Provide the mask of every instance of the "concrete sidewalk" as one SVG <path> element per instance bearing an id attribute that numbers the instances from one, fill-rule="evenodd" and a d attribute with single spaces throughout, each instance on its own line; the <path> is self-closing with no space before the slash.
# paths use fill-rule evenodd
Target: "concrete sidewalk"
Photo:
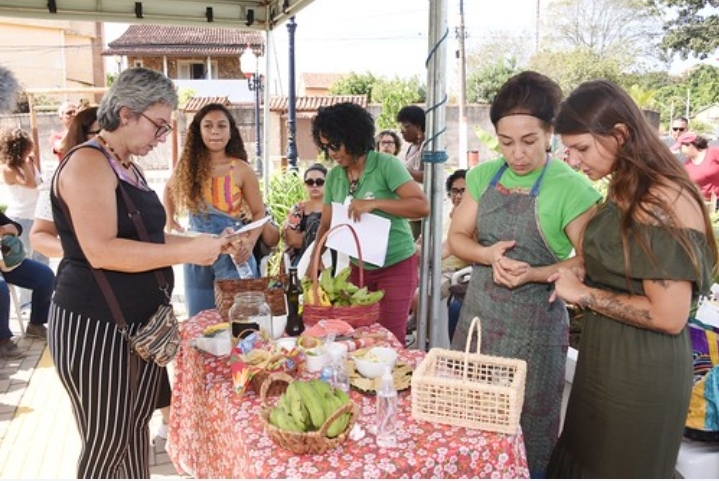
<path id="1" fill-rule="evenodd" d="M 19 346 L 26 354 L 24 358 L 16 360 L 0 359 L 0 479 L 71 479 L 76 477 L 76 465 L 80 450 L 80 440 L 68 397 L 58 378 L 45 342 L 37 339 L 16 338 Z M 164 440 L 154 436 L 162 420 L 157 410 L 150 426 L 152 440 L 151 457 L 151 478 L 182 478 L 175 470 L 165 451 Z M 13 316 L 10 326 L 15 332 L 19 332 L 17 321 Z"/>

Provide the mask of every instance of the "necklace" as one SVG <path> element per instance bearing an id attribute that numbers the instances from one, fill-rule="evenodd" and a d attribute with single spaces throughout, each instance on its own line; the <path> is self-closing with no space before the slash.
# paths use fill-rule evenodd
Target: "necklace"
<path id="1" fill-rule="evenodd" d="M 109 150 L 113 156 L 124 168 L 128 169 L 132 164 L 132 160 L 123 161 L 113 148 L 112 148 L 102 136 L 98 134 L 97 138 L 105 148 Z"/>

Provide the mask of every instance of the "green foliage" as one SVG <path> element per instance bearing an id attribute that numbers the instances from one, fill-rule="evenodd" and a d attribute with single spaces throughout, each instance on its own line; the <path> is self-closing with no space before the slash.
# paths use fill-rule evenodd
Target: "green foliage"
<path id="1" fill-rule="evenodd" d="M 329 90 L 330 94 L 335 95 L 368 95 L 368 102 L 373 102 L 373 88 L 378 79 L 372 74 L 368 72 L 364 74 L 357 74 L 353 72 L 348 76 L 343 78 L 332 85 Z"/>
<path id="2" fill-rule="evenodd" d="M 286 171 L 275 171 L 271 177 L 268 190 L 268 194 L 265 202 L 272 215 L 275 222 L 280 226 L 284 222 L 291 207 L 298 202 L 305 198 L 306 191 L 301 176 L 294 172 Z"/>
<path id="3" fill-rule="evenodd" d="M 182 108 L 190 99 L 196 95 L 196 91 L 192 89 L 188 88 L 181 88 L 178 93 L 179 101 L 179 107 Z"/>
<path id="4" fill-rule="evenodd" d="M 369 103 L 382 103 L 382 111 L 376 123 L 380 129 L 396 128 L 396 114 L 403 107 L 407 105 L 424 102 L 426 98 L 426 88 L 417 77 L 406 79 L 395 78 L 390 80 L 383 77 L 376 77 L 369 73 L 361 75 L 353 73 L 331 86 L 330 93 L 334 95 L 367 95 Z"/>
<path id="5" fill-rule="evenodd" d="M 106 76 L 106 85 L 109 87 L 113 85 L 118 76 L 118 74 L 116 73 L 107 73 Z"/>
<path id="6" fill-rule="evenodd" d="M 516 58 L 513 57 L 508 59 L 500 58 L 493 63 L 485 65 L 472 72 L 467 80 L 467 98 L 469 102 L 478 103 L 491 103 L 500 87 L 512 76 L 519 72 L 518 63 Z"/>
<path id="7" fill-rule="evenodd" d="M 716 0 L 648 0 L 651 8 L 664 16 L 662 47 L 666 49 L 671 53 L 677 54 L 683 59 L 687 59 L 691 54 L 703 60 L 710 56 L 719 46 L 719 14 L 716 9 L 717 5 Z"/>
<path id="8" fill-rule="evenodd" d="M 687 100 L 689 100 L 690 116 L 699 110 L 719 102 L 719 67 L 703 64 L 697 66 L 690 70 L 682 77 L 669 78 L 668 82 L 663 86 L 657 89 L 655 99 L 655 106 L 659 110 L 664 124 L 668 125 L 672 118 L 685 115 Z M 692 130 L 696 128 L 692 119 Z"/>
<path id="9" fill-rule="evenodd" d="M 627 92 L 632 98 L 639 107 L 645 109 L 650 109 L 654 107 L 654 103 L 656 95 L 656 91 L 655 90 L 643 87 L 637 84 L 632 84 L 627 90 Z"/>
<path id="10" fill-rule="evenodd" d="M 479 127 L 475 127 L 474 131 L 480 142 L 488 149 L 501 155 L 498 138 L 494 134 L 483 129 Z"/>
<path id="11" fill-rule="evenodd" d="M 571 91 L 583 82 L 598 79 L 605 79 L 617 82 L 622 79 L 622 63 L 619 59 L 603 56 L 586 47 L 577 47 L 566 51 L 554 50 L 543 50 L 534 55 L 530 61 L 529 67 L 554 79 L 561 87 L 565 95 Z"/>

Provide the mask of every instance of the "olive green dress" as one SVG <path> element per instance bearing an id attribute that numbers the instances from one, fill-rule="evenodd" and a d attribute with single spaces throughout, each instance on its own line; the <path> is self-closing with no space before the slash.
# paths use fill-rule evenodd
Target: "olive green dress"
<path id="1" fill-rule="evenodd" d="M 687 327 L 678 335 L 670 335 L 627 325 L 587 309 L 584 319 L 577 366 L 562 433 L 552 455 L 548 470 L 549 477 L 566 478 L 672 478 L 686 419 L 692 384 L 692 351 Z M 630 240 L 630 280 L 634 294 L 643 295 L 642 279 L 690 280 L 693 284 L 695 295 L 708 289 L 711 283 L 711 255 L 705 235 L 695 230 L 689 230 L 689 237 L 702 265 L 701 273 L 697 273 L 679 243 L 672 238 L 667 230 L 651 226 L 641 226 L 641 230 L 648 238 L 659 265 L 655 265 L 641 248 Z M 623 252 L 619 229 L 619 209 L 612 203 L 607 203 L 589 223 L 585 232 L 584 247 L 587 284 L 620 293 L 628 293 Z"/>

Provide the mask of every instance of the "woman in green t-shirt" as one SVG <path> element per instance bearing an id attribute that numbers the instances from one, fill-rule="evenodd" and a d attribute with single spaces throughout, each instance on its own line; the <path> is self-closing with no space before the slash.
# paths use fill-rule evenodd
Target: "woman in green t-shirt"
<path id="1" fill-rule="evenodd" d="M 380 304 L 380 316 L 379 323 L 392 332 L 403 345 L 406 333 L 406 326 L 413 295 L 418 283 L 417 257 L 408 219 L 424 218 L 429 212 L 429 202 L 418 184 L 413 181 L 407 169 L 397 157 L 375 151 L 375 125 L 372 117 L 362 106 L 347 102 L 320 108 L 313 122 L 312 133 L 315 144 L 338 164 L 327 173 L 321 224 L 316 237 L 320 240 L 332 224 L 332 203 L 348 204 L 348 216 L 357 221 L 363 213 L 372 213 L 389 219 L 391 223 L 385 261 L 382 268 L 365 262 L 364 285 L 371 291 L 383 290 L 385 294 Z M 356 258 L 352 260 L 351 282 L 358 284 L 359 275 Z"/>
<path id="2" fill-rule="evenodd" d="M 535 72 L 523 72 L 509 79 L 500 89 L 490 109 L 490 117 L 498 136 L 503 158 L 481 164 L 469 171 L 466 178 L 467 190 L 452 218 L 448 239 L 450 250 L 458 257 L 474 265 L 452 344 L 452 348 L 464 350 L 471 319 L 478 316 L 482 322 L 482 353 L 504 357 L 525 359 L 528 368 L 521 422 L 532 477 L 543 477 L 558 434 L 568 340 L 568 314 L 564 302 L 549 302 L 551 286 L 546 280 L 561 266 L 579 266 L 579 257 L 570 257 L 573 247 L 578 253 L 580 235 L 600 196 L 588 181 L 561 161 L 549 158 L 554 115 L 561 98 L 561 90 L 554 81 Z"/>

